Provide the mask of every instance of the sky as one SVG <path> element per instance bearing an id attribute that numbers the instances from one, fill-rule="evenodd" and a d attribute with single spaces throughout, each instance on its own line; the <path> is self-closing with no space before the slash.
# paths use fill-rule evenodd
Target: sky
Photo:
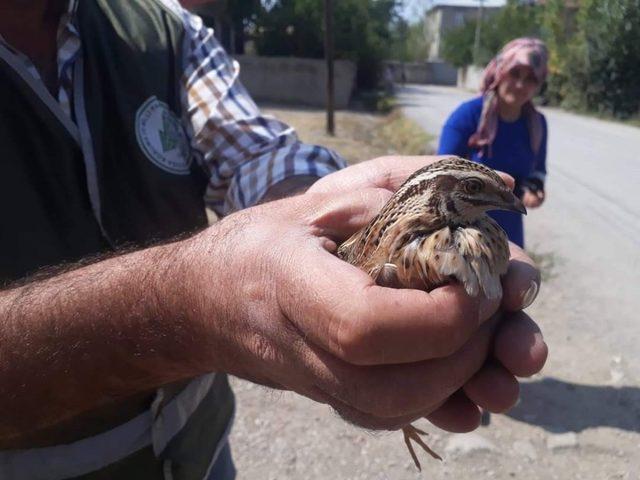
<path id="1" fill-rule="evenodd" d="M 443 5 L 448 4 L 462 5 L 477 6 L 479 2 L 478 0 L 404 0 L 404 6 L 401 12 L 402 16 L 409 21 L 418 21 L 422 16 L 425 10 L 435 4 Z M 505 4 L 507 0 L 484 0 L 483 3 L 486 6 L 500 6 Z"/>

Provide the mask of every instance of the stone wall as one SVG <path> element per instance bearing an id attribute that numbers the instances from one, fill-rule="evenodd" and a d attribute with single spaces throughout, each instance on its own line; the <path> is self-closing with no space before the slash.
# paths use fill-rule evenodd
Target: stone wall
<path id="1" fill-rule="evenodd" d="M 324 107 L 326 102 L 326 64 L 324 60 L 309 59 L 289 57 L 266 57 L 242 55 L 234 56 L 241 66 L 240 79 L 255 100 L 260 101 L 297 104 L 320 107 Z M 337 60 L 334 67 L 335 77 L 335 108 L 342 109 L 348 106 L 355 85 L 356 67 L 353 62 L 342 60 Z"/>

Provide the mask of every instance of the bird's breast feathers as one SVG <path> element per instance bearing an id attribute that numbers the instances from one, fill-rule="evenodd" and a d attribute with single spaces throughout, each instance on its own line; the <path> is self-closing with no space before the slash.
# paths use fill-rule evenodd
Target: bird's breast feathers
<path id="1" fill-rule="evenodd" d="M 500 278 L 507 270 L 509 256 L 507 239 L 503 230 L 489 217 L 485 217 L 471 225 L 461 226 L 448 226 L 429 232 L 412 231 L 399 225 L 391 226 L 385 237 L 386 242 L 370 245 L 366 255 L 357 255 L 358 246 L 362 244 L 363 238 L 354 237 L 340 247 L 339 255 L 344 259 L 368 272 L 379 285 L 397 288 L 415 288 L 429 291 L 439 286 L 456 281 L 462 284 L 469 295 L 475 296 L 482 290 L 487 298 L 499 298 L 502 294 Z M 394 235 L 391 231 L 399 231 Z"/>

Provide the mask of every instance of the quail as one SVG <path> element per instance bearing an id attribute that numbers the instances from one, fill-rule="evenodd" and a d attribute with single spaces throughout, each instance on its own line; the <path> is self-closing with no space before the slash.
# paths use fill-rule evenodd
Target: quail
<path id="1" fill-rule="evenodd" d="M 491 300 L 502 296 L 501 276 L 507 272 L 509 256 L 508 238 L 500 226 L 485 213 L 490 210 L 507 210 L 526 214 L 526 209 L 498 174 L 486 166 L 456 157 L 448 157 L 419 169 L 408 178 L 369 224 L 339 246 L 338 257 L 366 271 L 378 285 L 395 288 L 411 288 L 429 291 L 439 286 L 454 282 L 460 283 L 471 297 L 482 293 Z M 441 459 L 419 436 L 426 433 L 410 425 L 403 428 L 404 440 L 415 464 L 420 470 L 420 464 L 411 443 L 415 441 L 434 458 Z"/>

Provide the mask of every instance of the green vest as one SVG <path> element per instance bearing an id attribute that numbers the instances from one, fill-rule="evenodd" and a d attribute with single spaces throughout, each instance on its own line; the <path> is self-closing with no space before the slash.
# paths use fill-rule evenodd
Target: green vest
<path id="1" fill-rule="evenodd" d="M 205 227 L 207 223 L 203 198 L 208 179 L 195 159 L 180 121 L 183 113 L 180 102 L 179 77 L 182 73 L 184 28 L 177 7 L 173 9 L 171 0 L 80 0 L 76 19 L 82 42 L 81 56 L 75 63 L 73 109 L 75 124 L 68 119 L 53 98 L 9 57 L 0 55 L 0 204 L 2 222 L 0 233 L 0 284 L 22 278 L 43 267 L 74 261 L 121 247 L 142 246 Z M 227 428 L 233 409 L 233 396 L 224 375 L 217 375 L 216 380 L 194 414 L 200 421 L 190 421 L 157 458 L 148 448 L 114 466 L 120 478 L 162 478 L 162 463 L 169 458 L 175 480 L 203 478 L 217 444 Z M 108 478 L 98 473 L 81 478 Z"/>

